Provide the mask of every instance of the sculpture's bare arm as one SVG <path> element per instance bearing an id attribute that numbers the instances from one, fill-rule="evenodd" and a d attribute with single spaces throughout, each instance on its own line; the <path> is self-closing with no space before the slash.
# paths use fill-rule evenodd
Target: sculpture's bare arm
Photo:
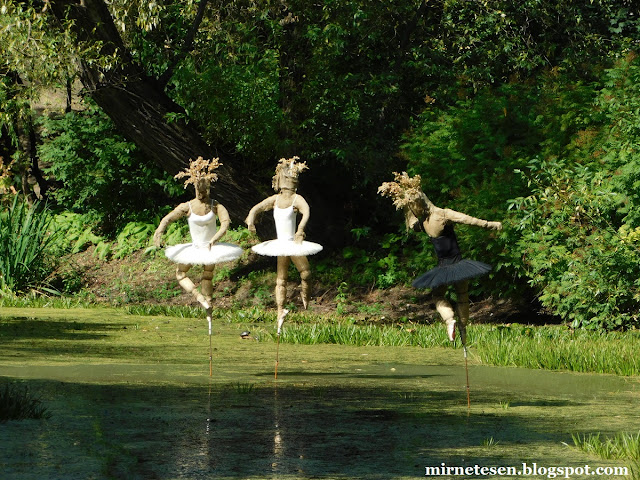
<path id="1" fill-rule="evenodd" d="M 162 219 L 154 234 L 154 245 L 159 248 L 162 244 L 162 237 L 168 225 L 185 216 L 189 215 L 189 206 L 188 201 L 179 205 Z"/>
<path id="2" fill-rule="evenodd" d="M 489 221 L 470 216 L 466 214 L 449 209 L 444 209 L 444 217 L 448 220 L 457 223 L 465 224 L 493 230 L 502 230 L 502 223 L 498 221 Z"/>
<path id="3" fill-rule="evenodd" d="M 274 209 L 275 202 L 277 195 L 274 195 L 270 197 L 255 205 L 250 211 L 248 215 L 245 220 L 249 230 L 255 233 L 255 223 L 258 215 L 266 211 Z"/>
<path id="4" fill-rule="evenodd" d="M 305 229 L 309 219 L 310 215 L 310 209 L 308 204 L 304 198 L 300 195 L 297 195 L 294 203 L 294 207 L 301 215 L 301 219 L 298 226 L 294 239 L 296 243 L 300 243 L 304 240 L 305 236 Z"/>
<path id="5" fill-rule="evenodd" d="M 213 245 L 225 234 L 228 229 L 230 225 L 230 217 L 228 212 L 226 208 L 221 204 L 217 203 L 214 207 L 215 211 L 220 223 L 220 227 L 209 243 L 209 247 Z"/>

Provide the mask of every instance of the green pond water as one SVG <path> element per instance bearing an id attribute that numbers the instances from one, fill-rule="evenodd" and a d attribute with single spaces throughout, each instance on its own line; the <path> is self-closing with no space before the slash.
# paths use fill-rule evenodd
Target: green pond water
<path id="1" fill-rule="evenodd" d="M 639 432 L 640 428 L 640 382 L 634 378 L 485 366 L 469 353 L 470 409 L 467 404 L 464 362 L 461 350 L 406 347 L 369 347 L 281 345 L 278 379 L 274 379 L 275 343 L 240 339 L 242 329 L 257 331 L 265 325 L 214 324 L 213 376 L 209 376 L 208 337 L 204 320 L 129 316 L 113 311 L 69 311 L 4 309 L 0 314 L 0 382 L 21 382 L 43 401 L 52 416 L 45 420 L 10 421 L 0 424 L 0 479 L 322 479 L 424 479 L 427 466 L 523 466 L 632 467 L 621 460 L 603 460 L 574 448 L 571 433 Z M 547 475 L 527 476 L 471 475 L 436 478 L 551 478 Z M 592 476 L 588 478 L 633 478 L 620 476 Z"/>

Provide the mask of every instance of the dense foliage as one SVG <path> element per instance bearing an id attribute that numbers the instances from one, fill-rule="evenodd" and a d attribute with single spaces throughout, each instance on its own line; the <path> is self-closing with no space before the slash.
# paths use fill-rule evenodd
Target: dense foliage
<path id="1" fill-rule="evenodd" d="M 541 300 L 550 309 L 564 318 L 572 320 L 574 326 L 609 329 L 638 326 L 640 322 L 638 307 L 640 300 L 640 218 L 638 214 L 640 186 L 639 126 L 640 122 L 640 66 L 634 54 L 605 72 L 603 85 L 585 87 L 594 93 L 592 108 L 586 115 L 571 118 L 571 127 L 578 130 L 560 154 L 553 151 L 557 146 L 547 146 L 540 157 L 531 159 L 523 173 L 530 189 L 530 195 L 512 200 L 511 207 L 516 211 L 517 249 L 522 256 L 530 283 L 541 292 Z"/>
<path id="2" fill-rule="evenodd" d="M 606 69 L 593 69 L 580 76 L 557 70 L 546 71 L 525 83 L 508 83 L 482 90 L 470 100 L 465 98 L 447 109 L 428 109 L 422 115 L 402 148 L 411 170 L 427 179 L 425 189 L 436 203 L 445 202 L 482 218 L 505 218 L 505 231 L 494 241 L 486 243 L 486 232 L 466 228 L 460 235 L 468 255 L 474 258 L 499 259 L 493 287 L 496 291 L 521 293 L 524 286 L 530 285 L 548 311 L 569 321 L 576 327 L 615 329 L 637 326 L 640 295 L 640 264 L 638 202 L 638 105 L 640 94 L 638 87 L 638 59 L 631 53 Z"/>
<path id="3" fill-rule="evenodd" d="M 457 230 L 466 255 L 495 264 L 494 273 L 473 294 L 538 296 L 545 308 L 580 327 L 613 329 L 637 326 L 640 300 L 638 244 L 640 238 L 638 140 L 640 101 L 638 63 L 634 53 L 640 39 L 638 3 L 627 0 L 424 1 L 420 0 L 303 2 L 299 0 L 151 2 L 90 0 L 85 8 L 105 8 L 113 21 L 116 48 L 97 35 L 106 29 L 71 29 L 60 11 L 80 24 L 76 9 L 49 8 L 48 2 L 1 0 L 0 156 L 4 158 L 0 187 L 7 191 L 27 184 L 11 174 L 26 175 L 30 157 L 23 147 L 32 116 L 30 107 L 42 87 L 67 84 L 78 75 L 91 87 L 86 94 L 98 99 L 102 88 L 128 89 L 127 82 L 150 79 L 167 99 L 150 96 L 146 105 L 171 99 L 179 107 L 165 116 L 166 123 L 184 121 L 215 149 L 234 152 L 238 170 L 257 176 L 267 187 L 275 158 L 296 154 L 309 162 L 311 168 L 302 185 L 316 212 L 322 212 L 320 226 L 337 244 L 341 262 L 326 264 L 320 271 L 339 284 L 351 275 L 350 283 L 386 288 L 407 280 L 436 262 L 425 235 L 403 233 L 401 216 L 392 214 L 392 205 L 376 195 L 377 184 L 403 168 L 423 176 L 425 191 L 436 204 L 506 224 L 501 234 L 463 227 Z M 51 195 L 61 208 L 84 215 L 113 239 L 134 219 L 137 239 L 176 187 L 159 168 L 163 157 L 146 159 L 98 108 L 90 104 L 84 111 L 42 121 L 37 156 L 57 182 Z M 135 64 L 141 73 L 111 86 L 109 72 L 126 70 Z"/>
<path id="4" fill-rule="evenodd" d="M 135 146 L 116 131 L 112 123 L 106 115 L 92 104 L 86 110 L 68 113 L 60 118 L 43 118 L 41 131 L 42 143 L 39 149 L 40 158 L 49 167 L 44 171 L 57 181 L 50 195 L 62 209 L 84 215 L 86 223 L 97 226 L 96 230 L 113 237 L 128 223 L 133 220 L 154 218 L 171 197 L 184 193 L 182 188 L 172 178 L 143 156 L 139 155 Z"/>

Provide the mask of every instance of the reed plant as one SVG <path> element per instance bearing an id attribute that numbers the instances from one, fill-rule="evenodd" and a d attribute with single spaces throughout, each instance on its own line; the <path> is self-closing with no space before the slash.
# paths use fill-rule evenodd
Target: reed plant
<path id="1" fill-rule="evenodd" d="M 468 330 L 468 344 L 471 350 L 482 363 L 500 366 L 514 366 L 538 369 L 614 374 L 624 376 L 640 375 L 640 360 L 637 355 L 637 346 L 640 341 L 640 331 L 635 330 L 623 332 L 604 332 L 583 330 L 575 331 L 562 326 L 528 326 L 513 324 L 509 325 L 471 325 Z M 290 343 L 307 344 L 327 343 L 360 346 L 413 346 L 425 348 L 438 347 L 458 347 L 460 342 L 453 343 L 448 340 L 443 325 L 395 324 L 357 324 L 338 316 L 316 321 L 312 323 L 301 323 L 300 319 L 305 318 L 305 314 L 298 314 L 290 318 L 289 326 L 283 330 L 281 341 Z M 267 335 L 275 341 L 275 332 L 270 329 Z"/>
<path id="2" fill-rule="evenodd" d="M 482 328 L 474 327 L 470 330 L 470 336 L 478 354 L 483 362 L 494 365 L 513 366 L 542 369 L 614 374 L 626 376 L 640 375 L 640 359 L 637 354 L 637 346 L 640 341 L 640 331 L 634 330 L 623 332 L 607 332 L 584 330 L 574 330 L 561 326 L 543 326 L 533 327 L 513 324 L 508 326 L 486 326 Z"/>
<path id="3" fill-rule="evenodd" d="M 46 279 L 52 270 L 48 249 L 52 244 L 54 237 L 48 230 L 51 222 L 51 217 L 46 205 L 29 205 L 15 197 L 13 202 L 9 209 L 0 214 L 0 292 L 23 292 L 30 289 L 46 287 Z"/>
<path id="4" fill-rule="evenodd" d="M 572 434 L 572 438 L 576 447 L 587 453 L 595 455 L 603 459 L 620 460 L 627 460 L 631 462 L 631 479 L 636 480 L 640 479 L 640 431 L 637 433 L 619 432 L 614 435 L 609 437 L 601 435 L 601 432 L 588 434 Z"/>
<path id="5" fill-rule="evenodd" d="M 36 419 L 49 418 L 50 414 L 39 398 L 33 396 L 26 387 L 8 383 L 0 387 L 0 422 L 4 422 L 9 420 Z"/>
<path id="6" fill-rule="evenodd" d="M 327 323 L 297 324 L 283 330 L 281 341 L 299 344 L 317 344 L 321 343 L 360 346 L 413 346 L 426 348 L 447 346 L 450 344 L 443 329 L 422 325 L 416 325 L 411 328 L 393 325 L 377 325 L 373 324 L 359 325 L 341 322 Z M 275 339 L 275 333 L 271 334 Z"/>
<path id="7" fill-rule="evenodd" d="M 588 453 L 594 454 L 604 459 L 624 459 L 640 461 L 640 431 L 637 433 L 617 432 L 613 437 L 602 436 L 600 432 L 580 435 L 576 434 L 571 435 L 574 443 L 578 448 Z"/>

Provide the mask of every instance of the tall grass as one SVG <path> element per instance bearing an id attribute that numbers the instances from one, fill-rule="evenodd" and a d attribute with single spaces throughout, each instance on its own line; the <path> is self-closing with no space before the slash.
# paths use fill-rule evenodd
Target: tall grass
<path id="1" fill-rule="evenodd" d="M 23 295 L 13 295 L 5 294 L 0 297 L 0 307 L 27 308 L 57 308 L 62 309 L 85 308 L 96 307 L 97 305 L 81 298 L 60 296 L 51 296 L 31 294 Z"/>
<path id="2" fill-rule="evenodd" d="M 48 232 L 51 217 L 46 206 L 40 205 L 34 205 L 30 206 L 16 197 L 8 210 L 0 213 L 0 291 L 22 292 L 35 287 L 41 287 L 51 271 L 47 251 L 53 238 Z"/>
<path id="3" fill-rule="evenodd" d="M 444 329 L 420 325 L 407 328 L 391 325 L 376 325 L 372 324 L 362 325 L 339 323 L 324 324 L 314 323 L 312 324 L 299 324 L 283 330 L 281 340 L 288 343 L 307 344 L 317 344 L 321 343 L 360 346 L 413 346 L 426 348 L 431 347 L 441 347 L 450 345 Z"/>
<path id="4" fill-rule="evenodd" d="M 624 460 L 628 460 L 632 462 L 631 471 L 631 479 L 634 480 L 640 479 L 640 430 L 637 434 L 622 432 L 618 432 L 612 437 L 603 437 L 600 433 L 579 435 L 580 434 L 571 434 L 575 445 L 584 452 L 598 456 L 603 459 Z"/>
<path id="5" fill-rule="evenodd" d="M 600 433 L 579 435 L 573 433 L 572 437 L 575 445 L 582 450 L 588 453 L 596 455 L 604 459 L 627 459 L 640 461 L 640 430 L 637 434 L 622 432 L 618 432 L 612 437 L 603 437 Z"/>
<path id="6" fill-rule="evenodd" d="M 538 369 L 559 370 L 632 376 L 640 374 L 640 361 L 637 351 L 640 340 L 640 331 L 635 330 L 624 332 L 573 331 L 563 326 L 540 326 L 532 327 L 514 324 L 509 326 L 473 325 L 469 327 L 468 344 L 471 350 L 483 363 L 500 366 L 514 366 Z M 281 341 L 290 343 L 307 344 L 327 343 L 360 346 L 368 345 L 379 346 L 452 347 L 460 344 L 448 342 L 443 325 L 383 325 L 369 324 L 359 325 L 337 319 L 311 323 L 297 323 L 300 316 L 296 315 L 282 333 Z M 275 332 L 270 328 L 268 335 L 275 339 Z"/>
<path id="7" fill-rule="evenodd" d="M 39 398 L 33 396 L 26 387 L 18 386 L 14 384 L 6 384 L 0 388 L 0 422 L 4 422 L 10 420 L 19 420 L 31 418 L 36 419 L 49 418 L 50 414 Z"/>
<path id="8" fill-rule="evenodd" d="M 638 346 L 640 342 L 640 331 L 634 330 L 623 332 L 606 332 L 583 330 L 573 330 L 559 326 L 532 327 L 519 325 L 509 326 L 474 327 L 470 329 L 472 340 L 482 361 L 493 365 L 516 366 L 531 368 L 584 372 L 607 373 L 628 376 L 640 374 L 640 356 L 638 356 Z"/>

